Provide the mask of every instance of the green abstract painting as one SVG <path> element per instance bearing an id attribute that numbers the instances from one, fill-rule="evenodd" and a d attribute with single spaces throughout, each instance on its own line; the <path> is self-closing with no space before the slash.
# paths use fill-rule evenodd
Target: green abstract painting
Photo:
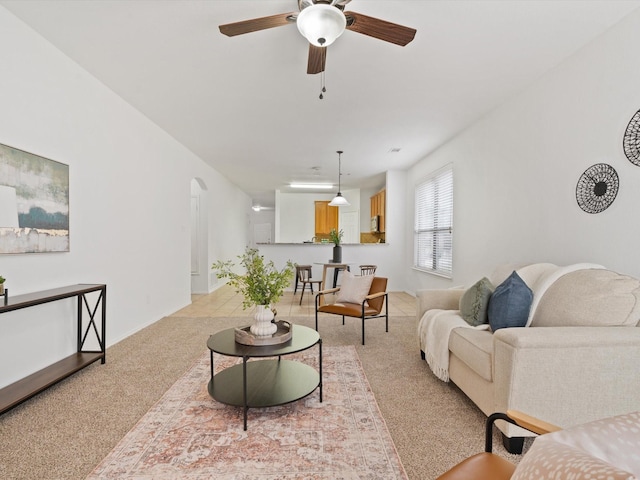
<path id="1" fill-rule="evenodd" d="M 69 252 L 69 166 L 49 159 L 8 146 L 0 144 L 0 254 L 63 252 Z"/>

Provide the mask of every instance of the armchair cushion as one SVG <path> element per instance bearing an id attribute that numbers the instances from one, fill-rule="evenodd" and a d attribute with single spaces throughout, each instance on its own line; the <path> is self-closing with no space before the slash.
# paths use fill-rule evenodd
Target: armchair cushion
<path id="1" fill-rule="evenodd" d="M 361 304 L 369 293 L 374 276 L 373 275 L 355 276 L 348 271 L 345 271 L 340 289 L 337 295 L 336 303 L 350 303 Z"/>
<path id="2" fill-rule="evenodd" d="M 558 444 L 554 442 L 541 442 L 542 438 L 536 440 L 531 448 L 518 465 L 510 480 L 539 480 L 543 478 L 559 478 L 577 480 L 591 480 L 595 479 L 618 480 L 636 480 L 635 476 L 585 452 L 567 445 Z"/>
<path id="3" fill-rule="evenodd" d="M 585 479 L 603 478 L 614 480 L 623 480 L 636 479 L 640 471 L 640 411 L 594 421 L 545 435 L 535 440 L 533 445 L 518 466 L 512 479 L 523 480 L 546 478 L 570 478 L 578 480 Z"/>
<path id="4" fill-rule="evenodd" d="M 517 273 L 514 270 L 513 273 L 502 283 L 497 287 L 491 296 L 489 303 L 488 312 L 489 323 L 493 332 L 502 328 L 513 327 L 524 327 L 527 323 L 528 318 L 533 298 L 533 294 L 531 290 Z"/>

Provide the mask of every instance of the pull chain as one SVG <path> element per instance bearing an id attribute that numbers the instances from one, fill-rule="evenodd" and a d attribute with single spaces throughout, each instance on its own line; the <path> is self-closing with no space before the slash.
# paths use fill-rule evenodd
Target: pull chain
<path id="1" fill-rule="evenodd" d="M 321 92 L 318 98 L 322 100 L 324 97 L 324 95 L 322 95 L 326 92 L 325 81 L 325 73 L 324 69 L 321 73 Z"/>

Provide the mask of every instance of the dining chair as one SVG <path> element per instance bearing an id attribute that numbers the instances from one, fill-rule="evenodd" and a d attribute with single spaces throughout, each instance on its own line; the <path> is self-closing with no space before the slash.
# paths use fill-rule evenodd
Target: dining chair
<path id="1" fill-rule="evenodd" d="M 311 265 L 303 265 L 295 264 L 296 271 L 295 275 L 294 294 L 297 293 L 297 289 L 299 284 L 299 276 L 300 278 L 299 272 L 302 270 L 307 270 L 311 271 L 312 267 Z M 310 279 L 311 275 L 309 275 Z"/>
<path id="2" fill-rule="evenodd" d="M 309 265 L 308 268 L 301 268 L 297 269 L 297 282 L 295 283 L 300 283 L 302 285 L 300 301 L 299 304 L 301 305 L 306 287 L 309 286 L 310 290 L 313 295 L 314 291 L 313 286 L 315 283 L 320 291 L 321 289 L 322 280 L 314 280 L 311 278 L 312 274 L 312 269 Z"/>
<path id="3" fill-rule="evenodd" d="M 377 265 L 360 265 L 360 274 L 363 275 L 373 275 L 375 274 L 377 269 Z"/>

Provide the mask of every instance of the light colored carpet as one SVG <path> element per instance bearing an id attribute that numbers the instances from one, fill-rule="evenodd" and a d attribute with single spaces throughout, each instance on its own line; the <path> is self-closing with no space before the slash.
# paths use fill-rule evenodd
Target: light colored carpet
<path id="1" fill-rule="evenodd" d="M 319 388 L 304 399 L 281 406 L 249 410 L 247 431 L 243 430 L 242 408 L 227 406 L 212 400 L 206 388 L 211 375 L 209 354 L 205 353 L 191 369 L 177 381 L 92 473 L 87 480 L 110 479 L 150 479 L 159 480 L 215 478 L 222 480 L 237 480 L 259 478 L 263 480 L 292 480 L 296 479 L 333 480 L 342 478 L 407 479 L 354 347 L 350 346 L 324 347 L 323 356 L 323 402 L 319 402 Z M 301 353 L 284 357 L 281 361 L 298 361 L 318 369 L 317 347 Z M 216 372 L 241 363 L 240 359 L 219 356 L 215 354 Z"/>
<path id="2" fill-rule="evenodd" d="M 1 416 L 0 421 L 0 478 L 16 480 L 29 479 L 84 479 L 185 371 L 203 354 L 209 335 L 224 328 L 247 325 L 249 318 L 196 318 L 166 317 L 108 349 L 106 365 L 96 363 Z M 320 318 L 319 330 L 325 346 L 354 345 L 369 383 L 410 480 L 431 480 L 463 459 L 484 449 L 484 415 L 454 385 L 439 382 L 420 358 L 414 317 L 392 316 L 388 333 L 384 333 L 384 320 L 374 319 L 367 321 L 366 346 L 361 346 L 360 321 L 349 318 L 343 327 L 340 316 Z M 292 322 L 314 327 L 312 318 L 291 318 Z M 512 459 L 518 458 L 507 455 L 499 444 L 497 452 Z"/>

